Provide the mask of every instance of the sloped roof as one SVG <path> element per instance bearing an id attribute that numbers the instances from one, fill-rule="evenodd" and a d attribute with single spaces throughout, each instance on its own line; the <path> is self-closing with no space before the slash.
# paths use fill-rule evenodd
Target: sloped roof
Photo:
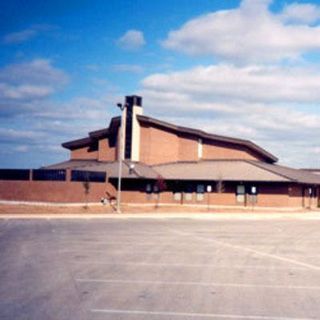
<path id="1" fill-rule="evenodd" d="M 304 170 L 308 172 L 310 172 L 314 174 L 320 175 L 320 169 L 316 168 L 303 168 L 299 170 Z"/>
<path id="2" fill-rule="evenodd" d="M 106 137 L 117 129 L 120 124 L 120 118 L 119 116 L 117 117 L 113 117 L 110 122 L 109 127 L 89 132 L 88 135 L 90 136 L 81 139 L 73 140 L 62 143 L 62 147 L 67 148 L 65 149 L 73 150 L 78 148 L 85 147 L 89 146 L 98 140 Z"/>
<path id="3" fill-rule="evenodd" d="M 166 179 L 175 180 L 209 180 L 240 181 L 257 181 L 280 182 L 288 182 L 290 179 L 260 168 L 247 161 L 241 160 L 204 160 L 206 161 L 190 162 L 179 162 L 156 165 L 152 167 L 162 176 Z"/>
<path id="4" fill-rule="evenodd" d="M 219 135 L 208 133 L 204 131 L 200 130 L 176 125 L 163 121 L 153 118 L 142 115 L 137 115 L 138 120 L 144 123 L 156 125 L 160 127 L 170 129 L 178 133 L 185 133 L 193 135 L 200 138 L 217 141 L 221 142 L 225 142 L 239 145 L 247 147 L 247 148 L 256 152 L 261 155 L 267 160 L 273 163 L 278 161 L 278 158 L 273 155 L 264 149 L 252 142 L 252 141 L 236 138 Z"/>
<path id="5" fill-rule="evenodd" d="M 294 182 L 306 184 L 320 184 L 320 176 L 306 171 L 257 161 L 247 160 L 204 160 L 206 161 L 192 162 L 177 162 L 157 165 L 153 167 L 160 175 L 167 179 L 186 180 L 213 180 L 236 181 L 249 181 L 280 182 Z"/>
<path id="6" fill-rule="evenodd" d="M 140 162 L 122 161 L 122 177 L 133 179 L 156 179 L 160 176 L 167 180 L 199 180 L 216 181 L 221 180 L 225 181 L 280 182 L 291 182 L 307 184 L 316 184 L 320 185 L 320 176 L 304 170 L 295 169 L 282 166 L 255 161 L 247 160 L 204 160 L 196 162 L 175 162 L 150 166 Z M 107 172 L 107 176 L 113 178 L 118 178 L 118 161 L 108 162 L 102 162 L 95 160 L 70 160 L 45 167 L 47 169 L 68 169 L 90 171 L 100 171 Z M 130 171 L 129 167 L 132 162 L 134 165 L 134 169 Z"/>
<path id="7" fill-rule="evenodd" d="M 85 137 L 87 138 L 83 138 L 62 143 L 62 146 L 65 148 L 72 150 L 83 147 L 90 146 L 90 145 L 92 142 L 91 138 L 89 137 Z"/>
<path id="8" fill-rule="evenodd" d="M 278 165 L 273 165 L 266 163 L 255 161 L 247 161 L 255 165 L 268 171 L 287 178 L 295 182 L 311 184 L 320 184 L 320 176 L 316 174 L 309 171 L 300 169 L 296 169 L 284 166 Z"/>
<path id="9" fill-rule="evenodd" d="M 95 164 L 97 164 L 100 162 L 97 160 L 69 160 L 62 162 L 46 166 L 42 167 L 45 169 L 73 169 L 82 167 L 91 166 Z"/>
<path id="10" fill-rule="evenodd" d="M 107 176 L 111 178 L 118 178 L 119 163 L 117 161 L 109 162 L 102 162 L 94 160 L 70 160 L 68 161 L 52 165 L 45 167 L 45 169 L 70 169 L 84 171 L 94 171 L 107 172 Z M 158 177 L 158 173 L 151 167 L 139 162 L 133 163 L 134 162 L 122 161 L 122 178 L 130 178 L 137 179 L 141 178 L 146 179 L 155 179 Z M 134 168 L 130 171 L 130 163 L 134 164 Z"/>

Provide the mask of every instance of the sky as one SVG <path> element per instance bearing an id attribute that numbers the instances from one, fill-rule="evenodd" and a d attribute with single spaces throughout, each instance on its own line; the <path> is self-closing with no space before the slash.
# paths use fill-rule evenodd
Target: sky
<path id="1" fill-rule="evenodd" d="M 61 143 L 86 136 L 87 132 L 107 127 L 112 117 L 119 114 L 116 104 L 123 101 L 125 95 L 137 94 L 143 97 L 144 114 L 177 124 L 201 129 L 212 133 L 252 140 L 279 158 L 281 164 L 297 167 L 320 167 L 320 1 L 282 1 L 260 0 L 226 1 L 204 0 L 163 0 L 159 1 L 131 0 L 53 0 L 6 0 L 0 2 L 0 168 L 36 168 L 68 159 L 70 153 L 61 147 Z"/>

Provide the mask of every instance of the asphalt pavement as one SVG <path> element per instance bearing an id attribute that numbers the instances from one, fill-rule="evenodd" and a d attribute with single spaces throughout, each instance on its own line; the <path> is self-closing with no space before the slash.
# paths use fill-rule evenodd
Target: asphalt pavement
<path id="1" fill-rule="evenodd" d="M 0 319 L 56 320 L 73 319 L 111 320 L 216 319 L 299 320 L 306 319 L 320 319 L 320 220 L 286 218 L 268 219 L 224 219 L 168 218 L 164 216 L 160 219 L 138 218 L 76 219 L 0 219 Z"/>

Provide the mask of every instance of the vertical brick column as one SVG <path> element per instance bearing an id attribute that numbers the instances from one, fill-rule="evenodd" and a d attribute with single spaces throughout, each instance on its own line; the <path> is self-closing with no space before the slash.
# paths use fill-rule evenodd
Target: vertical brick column
<path id="1" fill-rule="evenodd" d="M 69 168 L 67 169 L 66 170 L 66 182 L 71 182 L 71 169 Z"/>

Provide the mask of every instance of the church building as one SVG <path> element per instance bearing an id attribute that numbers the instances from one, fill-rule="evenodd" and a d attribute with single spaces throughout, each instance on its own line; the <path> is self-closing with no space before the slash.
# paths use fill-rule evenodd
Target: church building
<path id="1" fill-rule="evenodd" d="M 82 172 L 102 172 L 106 173 L 105 191 L 95 195 L 97 202 L 101 197 L 111 201 L 116 199 L 119 173 L 118 166 L 120 157 L 122 158 L 121 191 L 121 202 L 126 203 L 145 204 L 158 202 L 160 204 L 188 204 L 226 206 L 294 207 L 315 207 L 319 206 L 320 182 L 320 175 L 307 170 L 300 170 L 278 165 L 277 157 L 250 141 L 234 137 L 228 137 L 205 132 L 201 130 L 180 126 L 144 115 L 141 96 L 126 96 L 122 117 L 113 117 L 108 127 L 88 133 L 87 137 L 63 143 L 62 146 L 70 151 L 70 159 L 64 162 L 52 165 L 45 168 Z"/>

